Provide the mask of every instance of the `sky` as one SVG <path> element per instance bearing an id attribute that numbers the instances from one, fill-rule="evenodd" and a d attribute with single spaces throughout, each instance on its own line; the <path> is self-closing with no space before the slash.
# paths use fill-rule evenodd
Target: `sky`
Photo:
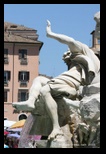
<path id="1" fill-rule="evenodd" d="M 44 43 L 40 51 L 39 58 L 40 63 L 39 66 L 39 73 L 42 74 L 49 76 L 55 77 L 67 70 L 67 66 L 66 65 L 62 59 L 63 54 L 67 51 L 68 47 L 67 45 L 61 43 L 54 39 L 50 38 L 46 36 L 46 31 L 47 21 L 48 19 L 51 23 L 51 28 L 53 32 L 61 34 L 64 34 L 73 38 L 78 41 L 84 43 L 90 47 L 92 46 L 92 36 L 90 33 L 94 30 L 95 30 L 96 23 L 94 19 L 94 14 L 99 11 L 100 11 L 100 4 L 4 4 L 4 22 L 10 22 L 15 24 L 24 25 L 25 27 L 32 28 L 36 30 L 37 30 L 37 34 L 39 35 L 38 40 Z"/>

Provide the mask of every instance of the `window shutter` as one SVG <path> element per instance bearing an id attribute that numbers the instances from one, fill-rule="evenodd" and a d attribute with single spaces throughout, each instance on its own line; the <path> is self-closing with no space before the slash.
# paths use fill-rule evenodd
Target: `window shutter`
<path id="1" fill-rule="evenodd" d="M 8 54 L 8 49 L 4 49 L 4 54 L 8 55 L 6 54 Z"/>
<path id="2" fill-rule="evenodd" d="M 7 91 L 4 91 L 4 102 L 7 102 Z"/>
<path id="3" fill-rule="evenodd" d="M 27 81 L 29 81 L 29 72 L 27 72 Z"/>
<path id="4" fill-rule="evenodd" d="M 20 81 L 24 80 L 23 79 L 23 72 L 20 72 Z"/>
<path id="5" fill-rule="evenodd" d="M 27 50 L 25 50 L 24 53 L 24 58 L 27 59 Z"/>
<path id="6" fill-rule="evenodd" d="M 12 72 L 8 71 L 8 80 L 10 80 L 10 73 Z"/>
<path id="7" fill-rule="evenodd" d="M 20 49 L 19 51 L 19 59 L 23 58 L 22 57 L 22 54 Z"/>
<path id="8" fill-rule="evenodd" d="M 8 49 L 4 49 L 4 57 L 6 58 L 8 55 Z"/>
<path id="9" fill-rule="evenodd" d="M 6 81 L 6 71 L 4 71 L 4 81 Z"/>

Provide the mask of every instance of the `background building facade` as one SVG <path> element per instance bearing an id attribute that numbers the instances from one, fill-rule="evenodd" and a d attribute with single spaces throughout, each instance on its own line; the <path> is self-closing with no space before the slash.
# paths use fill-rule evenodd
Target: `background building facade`
<path id="1" fill-rule="evenodd" d="M 38 36 L 36 33 L 37 31 L 33 29 L 29 28 L 23 26 L 5 22 L 4 25 L 4 118 L 6 118 L 10 120 L 19 120 L 19 115 L 23 115 L 21 117 L 25 115 L 27 113 L 22 114 L 12 107 L 12 102 L 22 101 L 27 100 L 29 92 L 29 88 L 31 87 L 33 79 L 37 76 L 38 76 L 39 54 L 41 48 L 43 44 L 43 42 L 38 41 Z"/>
<path id="2" fill-rule="evenodd" d="M 20 120 L 27 117 L 29 113 L 24 112 L 20 112 L 12 107 L 12 102 L 23 101 L 27 100 L 29 94 L 29 90 L 32 84 L 33 79 L 39 75 L 40 75 L 39 72 L 38 68 L 39 64 L 39 52 L 43 45 L 43 42 L 38 41 L 38 39 L 37 30 L 26 27 L 22 25 L 12 24 L 13 23 L 4 22 L 4 118 L 6 119 L 15 121 Z M 92 46 L 90 47 L 98 57 L 100 60 L 100 40 L 98 40 L 95 36 L 95 31 L 91 31 L 92 39 Z"/>
<path id="3" fill-rule="evenodd" d="M 91 33 L 92 37 L 92 46 L 90 48 L 92 49 L 99 59 L 100 59 L 100 39 L 95 37 L 95 32 L 94 29 Z"/>

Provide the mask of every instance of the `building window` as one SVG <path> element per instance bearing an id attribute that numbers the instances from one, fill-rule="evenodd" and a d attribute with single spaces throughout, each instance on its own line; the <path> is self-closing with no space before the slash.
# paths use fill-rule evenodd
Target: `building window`
<path id="1" fill-rule="evenodd" d="M 100 46 L 100 39 L 98 39 L 98 43 Z"/>
<path id="2" fill-rule="evenodd" d="M 7 86 L 9 79 L 10 81 L 10 71 L 4 71 L 4 84 L 6 84 Z"/>
<path id="3" fill-rule="evenodd" d="M 25 49 L 20 49 L 19 51 L 19 55 L 20 63 L 21 65 L 25 65 L 28 64 L 27 55 L 27 50 Z"/>
<path id="4" fill-rule="evenodd" d="M 27 86 L 27 82 L 29 81 L 29 72 L 25 71 L 20 71 L 19 73 L 19 77 L 18 78 L 20 82 L 20 85 L 23 86 Z"/>
<path id="5" fill-rule="evenodd" d="M 4 102 L 7 102 L 7 91 L 4 91 Z"/>
<path id="6" fill-rule="evenodd" d="M 29 72 L 25 71 L 20 71 L 19 74 L 19 81 L 28 81 L 29 79 Z"/>
<path id="7" fill-rule="evenodd" d="M 4 49 L 4 64 L 8 64 L 9 63 L 8 56 L 8 49 Z"/>
<path id="8" fill-rule="evenodd" d="M 29 96 L 28 90 L 19 90 L 18 93 L 18 102 L 22 101 L 26 101 L 28 98 L 28 94 Z"/>
<path id="9" fill-rule="evenodd" d="M 8 57 L 8 49 L 4 49 L 4 57 Z"/>
<path id="10" fill-rule="evenodd" d="M 27 50 L 25 49 L 20 49 L 19 52 L 19 59 L 26 59 L 27 57 Z"/>
<path id="11" fill-rule="evenodd" d="M 24 114 L 23 114 L 19 115 L 18 121 L 19 120 L 27 119 L 27 116 Z"/>

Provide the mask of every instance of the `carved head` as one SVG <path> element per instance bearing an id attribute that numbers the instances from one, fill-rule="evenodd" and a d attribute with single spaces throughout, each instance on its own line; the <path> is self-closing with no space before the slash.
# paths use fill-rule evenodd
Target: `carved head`
<path id="1" fill-rule="evenodd" d="M 69 48 L 66 52 L 64 52 L 62 59 L 62 61 L 63 59 L 67 66 L 71 65 L 70 64 L 71 60 L 70 58 L 72 53 L 71 52 Z"/>

